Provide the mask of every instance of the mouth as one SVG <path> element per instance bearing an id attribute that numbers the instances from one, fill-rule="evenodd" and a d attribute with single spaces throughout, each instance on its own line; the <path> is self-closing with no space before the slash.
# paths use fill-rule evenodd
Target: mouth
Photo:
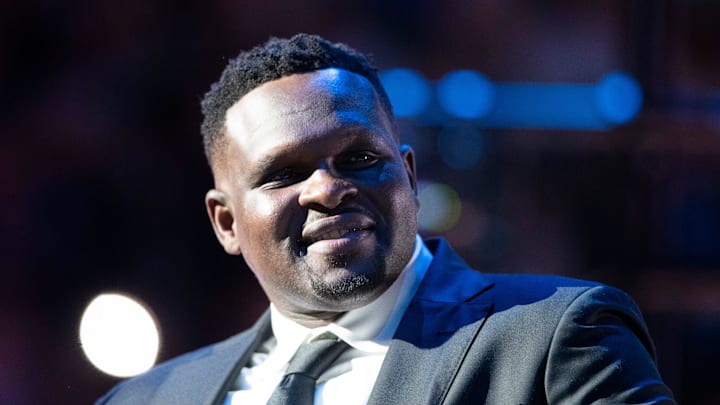
<path id="1" fill-rule="evenodd" d="M 303 227 L 300 243 L 310 252 L 329 254 L 340 254 L 351 249 L 354 245 L 371 236 L 375 226 L 375 222 L 367 216 L 359 213 L 345 213 L 312 221 Z"/>

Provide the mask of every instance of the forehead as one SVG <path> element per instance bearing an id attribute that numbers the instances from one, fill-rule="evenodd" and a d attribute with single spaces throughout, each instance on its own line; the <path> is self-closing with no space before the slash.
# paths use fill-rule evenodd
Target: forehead
<path id="1" fill-rule="evenodd" d="M 317 138 L 324 138 L 333 133 L 351 128 L 367 128 L 371 133 L 388 134 L 394 141 L 396 137 L 393 124 L 383 108 L 372 84 L 363 76 L 341 69 L 330 68 L 312 72 L 288 76 L 264 84 L 248 93 L 229 109 L 226 114 L 226 134 L 231 144 L 235 144 L 248 153 L 255 153 L 272 146 L 273 142 L 279 144 L 286 144 L 294 142 L 311 142 Z"/>

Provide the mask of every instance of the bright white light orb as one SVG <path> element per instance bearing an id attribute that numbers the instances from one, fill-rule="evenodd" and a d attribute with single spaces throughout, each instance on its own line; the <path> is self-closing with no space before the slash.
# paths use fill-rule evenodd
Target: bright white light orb
<path id="1" fill-rule="evenodd" d="M 154 365 L 157 358 L 159 346 L 159 332 L 152 315 L 144 306 L 135 300 L 121 294 L 100 294 L 88 305 L 81 318 L 79 334 L 82 347 L 85 354 L 91 363 L 97 368 L 107 374 L 119 377 L 128 377 L 136 375 L 148 370 Z"/>

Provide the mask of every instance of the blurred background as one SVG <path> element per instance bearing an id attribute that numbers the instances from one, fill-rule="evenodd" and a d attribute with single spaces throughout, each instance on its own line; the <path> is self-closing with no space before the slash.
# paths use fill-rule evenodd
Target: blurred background
<path id="1" fill-rule="evenodd" d="M 661 373 L 682 404 L 720 404 L 716 365 L 720 360 L 720 39 L 720 3 L 710 0 L 614 0 L 579 2 L 563 0 L 383 1 L 232 1 L 6 1 L 0 2 L 0 251 L 0 404 L 88 404 L 120 380 L 96 369 L 83 354 L 78 331 L 84 308 L 101 292 L 121 292 L 137 298 L 152 310 L 161 332 L 159 361 L 229 336 L 250 325 L 268 303 L 241 258 L 227 257 L 216 241 L 206 216 L 203 198 L 212 181 L 201 147 L 199 101 L 231 57 L 273 36 L 312 32 L 372 54 L 381 71 L 411 73 L 421 105 L 399 119 L 403 138 L 417 149 L 422 186 L 424 235 L 445 235 L 471 265 L 485 272 L 553 273 L 602 281 L 628 291 L 641 306 L 656 344 Z M 479 96 L 466 102 L 487 101 L 473 115 L 451 114 L 442 100 L 450 72 L 473 70 Z M 614 103 L 636 100 L 618 115 L 597 122 L 597 95 L 604 80 L 616 73 L 642 89 L 642 110 L 633 87 Z M 515 87 L 540 96 L 503 99 Z M 502 113 L 491 106 L 513 99 Z M 403 90 L 403 80 L 392 84 Z"/>

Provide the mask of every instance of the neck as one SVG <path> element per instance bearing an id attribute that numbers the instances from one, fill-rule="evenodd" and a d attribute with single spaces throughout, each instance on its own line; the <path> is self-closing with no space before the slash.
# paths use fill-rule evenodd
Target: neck
<path id="1" fill-rule="evenodd" d="M 307 328 L 311 329 L 325 326 L 339 319 L 345 312 L 323 312 L 301 313 L 286 311 L 281 308 L 277 308 L 285 317 Z"/>

